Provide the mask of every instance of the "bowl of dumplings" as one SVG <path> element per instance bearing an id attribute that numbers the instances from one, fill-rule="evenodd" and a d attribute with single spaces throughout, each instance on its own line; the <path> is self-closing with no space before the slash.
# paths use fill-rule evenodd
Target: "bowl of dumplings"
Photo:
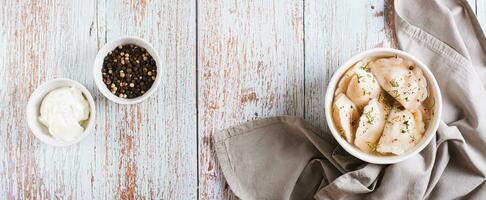
<path id="1" fill-rule="evenodd" d="M 344 149 L 354 156 L 366 162 L 380 164 L 390 164 L 402 161 L 423 150 L 434 136 L 439 126 L 442 107 L 442 100 L 438 84 L 434 76 L 426 65 L 408 53 L 395 49 L 380 48 L 368 50 L 353 57 L 336 70 L 328 86 L 325 99 L 326 113 L 326 119 L 333 136 Z"/>

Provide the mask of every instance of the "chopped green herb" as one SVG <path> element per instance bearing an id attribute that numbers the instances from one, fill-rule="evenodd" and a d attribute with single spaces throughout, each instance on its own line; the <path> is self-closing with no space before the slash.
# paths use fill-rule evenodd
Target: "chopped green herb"
<path id="1" fill-rule="evenodd" d="M 357 80 L 359 84 L 361 80 L 361 78 L 365 77 L 358 74 L 356 74 Z"/>
<path id="2" fill-rule="evenodd" d="M 408 119 L 406 122 L 405 120 L 403 124 L 407 125 L 406 126 L 407 131 L 409 128 L 409 124 L 410 126 Z"/>
<path id="3" fill-rule="evenodd" d="M 399 83 L 398 82 L 394 80 L 390 80 L 389 82 L 392 87 L 399 87 Z"/>
<path id="4" fill-rule="evenodd" d="M 416 139 L 413 135 L 410 135 L 410 139 L 411 139 L 413 143 L 414 141 L 415 143 Z"/>
<path id="5" fill-rule="evenodd" d="M 360 69 L 367 71 L 369 70 L 368 66 L 369 62 L 367 63 L 366 64 L 366 65 L 360 67 Z"/>
<path id="6" fill-rule="evenodd" d="M 372 113 L 374 109 L 372 107 L 371 110 L 367 112 L 364 113 L 367 121 L 367 123 L 372 124 L 374 123 L 374 118 L 372 114 Z"/>
<path id="7" fill-rule="evenodd" d="M 395 94 L 391 94 L 394 98 L 398 98 L 400 95 L 400 94 L 397 90 L 393 90 L 390 92 Z"/>
<path id="8" fill-rule="evenodd" d="M 384 103 L 385 102 L 385 98 L 382 94 L 381 92 L 378 97 L 378 101 L 381 103 Z"/>
<path id="9" fill-rule="evenodd" d="M 368 146 L 372 151 L 376 151 L 376 150 L 378 146 L 379 145 L 370 142 L 366 142 Z"/>

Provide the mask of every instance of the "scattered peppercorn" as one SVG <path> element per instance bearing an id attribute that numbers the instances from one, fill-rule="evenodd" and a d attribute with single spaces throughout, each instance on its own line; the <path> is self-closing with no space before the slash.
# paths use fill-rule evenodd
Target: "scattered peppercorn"
<path id="1" fill-rule="evenodd" d="M 103 81 L 109 90 L 115 95 L 122 98 L 135 98 L 141 96 L 152 87 L 157 75 L 157 70 L 156 63 L 152 56 L 143 48 L 133 44 L 128 44 L 126 45 L 120 45 L 109 53 L 104 59 L 102 70 L 102 75 Z"/>

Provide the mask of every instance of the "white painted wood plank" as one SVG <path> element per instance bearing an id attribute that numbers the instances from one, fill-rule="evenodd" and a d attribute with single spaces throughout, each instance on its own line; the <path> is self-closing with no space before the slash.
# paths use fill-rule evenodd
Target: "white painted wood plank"
<path id="1" fill-rule="evenodd" d="M 199 114 L 199 199 L 233 199 L 234 197 L 226 183 L 216 159 L 211 139 L 214 132 L 245 121 L 263 117 L 281 115 L 290 115 L 303 116 L 303 67 L 304 63 L 303 50 L 303 1 L 283 0 L 285 1 L 198 1 L 198 46 Z"/>
<path id="2" fill-rule="evenodd" d="M 312 0 L 310 1 L 305 1 L 305 67 L 305 107 L 306 113 L 305 118 L 316 126 L 324 130 L 328 130 L 325 118 L 324 100 L 328 82 L 334 72 L 341 64 L 354 55 L 368 49 L 378 47 L 394 47 L 393 40 L 394 35 L 390 27 L 393 23 L 385 24 L 385 16 L 388 20 L 393 14 L 392 1 L 387 1 L 387 10 L 384 1 L 379 0 L 367 1 L 356 0 L 348 1 L 326 1 Z"/>
<path id="3" fill-rule="evenodd" d="M 476 5 L 477 5 L 476 10 L 476 12 L 477 18 L 482 27 L 483 31 L 486 31 L 486 0 L 477 0 Z"/>
<path id="4" fill-rule="evenodd" d="M 89 141 L 83 141 L 81 145 L 68 148 L 56 148 L 43 144 L 30 133 L 25 118 L 25 106 L 30 95 L 37 86 L 48 79 L 61 77 L 72 78 L 86 85 L 93 92 L 93 88 L 89 81 L 91 76 L 88 72 L 91 67 L 92 61 L 96 52 L 96 38 L 89 37 L 90 22 L 95 17 L 95 6 L 94 1 L 85 1 L 82 5 L 66 2 L 61 2 L 57 4 L 50 2 L 26 2 L 4 1 L 2 5 L 1 31 L 3 40 L 1 56 L 0 75 L 2 82 L 0 86 L 1 95 L 0 108 L 2 115 L 0 122 L 0 131 L 2 135 L 0 142 L 1 151 L 0 156 L 1 163 L 0 170 L 0 196 L 22 199 L 70 197 L 90 198 L 89 194 L 92 189 L 90 172 L 93 148 Z M 78 20 L 82 15 L 85 20 Z"/>
<path id="5" fill-rule="evenodd" d="M 109 164 L 117 168 L 114 172 L 108 172 L 107 177 L 112 173 L 118 174 L 117 183 L 118 194 L 122 197 L 152 197 L 166 199 L 189 199 L 196 198 L 197 190 L 197 153 L 196 106 L 195 25 L 195 1 L 130 1 L 108 2 L 108 4 L 100 3 L 100 13 L 104 13 L 106 24 L 101 25 L 106 32 L 106 37 L 108 41 L 124 35 L 134 35 L 139 36 L 151 42 L 158 51 L 162 60 L 163 71 L 158 73 L 164 78 L 156 96 L 137 106 L 120 107 L 109 102 L 105 106 L 107 114 L 104 124 L 112 129 L 107 132 L 114 136 L 108 139 L 119 141 L 112 144 L 115 148 L 104 153 L 116 158 L 113 162 Z M 134 113 L 134 116 L 122 116 L 115 113 Z M 117 126 L 128 121 L 128 126 Z M 134 145 L 131 151 L 132 146 L 128 141 L 133 140 Z M 124 148 L 129 151 L 123 153 Z"/>
<path id="6" fill-rule="evenodd" d="M 40 198 L 110 199 L 125 198 L 192 199 L 197 197 L 197 161 L 195 45 L 195 1 L 174 1 L 159 2 L 111 2 L 106 5 L 104 1 L 54 2 L 19 2 L 7 1 L 2 4 L 0 23 L 0 81 L 0 132 L 4 135 L 0 141 L 0 196 L 23 199 Z M 25 122 L 24 109 L 30 94 L 40 84 L 46 80 L 58 77 L 72 78 L 84 84 L 94 94 L 97 107 L 97 124 L 93 133 L 78 145 L 65 148 L 55 148 L 43 144 L 30 133 Z M 156 94 L 145 102 L 132 106 L 117 105 L 104 98 L 95 87 L 91 72 L 93 62 L 98 48 L 105 44 L 105 39 L 110 40 L 122 35 L 138 35 L 151 42 L 161 55 L 164 71 L 159 73 L 164 77 L 160 88 Z"/>

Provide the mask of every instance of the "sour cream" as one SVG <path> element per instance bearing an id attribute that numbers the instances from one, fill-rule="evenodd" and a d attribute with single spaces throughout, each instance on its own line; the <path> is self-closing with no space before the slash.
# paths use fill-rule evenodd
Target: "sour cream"
<path id="1" fill-rule="evenodd" d="M 82 124 L 89 118 L 90 112 L 90 108 L 88 102 L 80 90 L 74 87 L 62 87 L 49 92 L 44 98 L 41 103 L 39 121 L 46 126 L 53 137 L 66 141 L 72 141 L 79 137 L 83 133 L 85 128 Z"/>

